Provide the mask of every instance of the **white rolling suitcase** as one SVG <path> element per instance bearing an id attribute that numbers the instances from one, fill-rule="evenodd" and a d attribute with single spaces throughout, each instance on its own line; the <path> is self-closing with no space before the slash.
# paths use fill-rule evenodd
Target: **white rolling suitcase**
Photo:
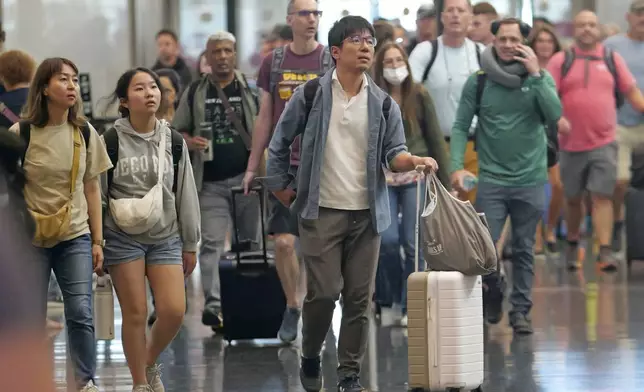
<path id="1" fill-rule="evenodd" d="M 435 271 L 419 272 L 419 249 L 420 185 L 417 187 L 418 204 L 416 222 L 416 252 L 415 259 L 416 271 L 409 276 L 407 300 L 408 314 L 408 340 L 409 388 L 413 391 L 471 391 L 482 392 L 481 386 L 484 379 L 484 326 L 481 276 L 466 276 L 458 272 L 450 272 Z"/>

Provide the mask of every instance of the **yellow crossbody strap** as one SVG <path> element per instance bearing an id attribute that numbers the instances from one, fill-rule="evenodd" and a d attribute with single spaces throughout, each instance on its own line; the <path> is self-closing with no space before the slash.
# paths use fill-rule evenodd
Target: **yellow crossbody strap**
<path id="1" fill-rule="evenodd" d="M 76 182 L 79 170 L 80 162 L 80 155 L 82 142 L 81 131 L 76 127 L 74 127 L 73 138 L 73 160 L 71 172 L 71 178 L 70 191 L 71 197 L 72 199 L 75 191 Z"/>

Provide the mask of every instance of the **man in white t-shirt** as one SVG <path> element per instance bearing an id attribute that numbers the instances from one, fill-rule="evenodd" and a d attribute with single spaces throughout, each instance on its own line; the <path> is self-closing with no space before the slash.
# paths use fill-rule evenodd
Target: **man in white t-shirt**
<path id="1" fill-rule="evenodd" d="M 475 43 L 467 38 L 468 32 L 473 16 L 472 6 L 470 0 L 446 0 L 444 4 L 444 10 L 441 15 L 441 20 L 444 26 L 443 34 L 436 40 L 419 43 L 409 57 L 409 61 L 413 77 L 415 81 L 423 84 L 429 91 L 434 101 L 440 126 L 449 144 L 451 131 L 463 87 L 468 77 L 473 73 L 479 70 L 479 53 L 484 49 L 483 45 Z M 473 131 L 476 123 L 474 119 L 465 155 L 465 169 L 478 176 L 478 165 L 473 140 Z M 459 195 L 462 199 L 474 202 L 475 192 L 472 191 Z"/>

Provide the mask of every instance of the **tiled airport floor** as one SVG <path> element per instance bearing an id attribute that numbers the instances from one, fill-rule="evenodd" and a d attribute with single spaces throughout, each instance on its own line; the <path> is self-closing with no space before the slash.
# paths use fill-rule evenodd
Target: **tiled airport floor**
<path id="1" fill-rule="evenodd" d="M 486 348 L 486 379 L 483 390 L 493 392 L 640 392 L 644 379 L 644 303 L 639 302 L 644 296 L 644 263 L 634 265 L 630 275 L 623 269 L 613 276 L 596 273 L 593 264 L 587 264 L 583 272 L 570 273 L 561 267 L 557 259 L 541 257 L 536 262 L 533 319 L 535 333 L 533 337 L 514 338 L 504 322 L 488 329 Z M 185 326 L 162 358 L 166 392 L 302 392 L 298 378 L 298 348 L 271 346 L 239 345 L 230 347 L 200 324 L 200 307 L 198 302 L 191 307 Z M 377 326 L 373 331 L 363 369 L 363 382 L 371 391 L 398 392 L 406 391 L 407 357 L 405 329 L 393 326 Z M 98 343 L 99 362 L 98 381 L 102 391 L 131 391 L 131 384 L 118 335 L 116 340 Z M 327 384 L 326 391 L 335 391 L 335 344 L 339 323 L 339 314 L 328 337 L 324 359 L 324 372 Z M 56 337 L 54 348 L 57 381 L 63 388 L 65 376 L 65 340 L 63 332 Z M 117 309 L 117 332 L 121 326 Z"/>

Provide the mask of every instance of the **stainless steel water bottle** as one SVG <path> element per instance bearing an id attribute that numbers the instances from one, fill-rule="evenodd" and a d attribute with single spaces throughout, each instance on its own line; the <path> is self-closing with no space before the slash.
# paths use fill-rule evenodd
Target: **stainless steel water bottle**
<path id="1" fill-rule="evenodd" d="M 101 277 L 96 276 L 94 298 L 94 314 L 95 334 L 97 340 L 110 340 L 114 339 L 114 302 L 113 285 L 109 275 Z"/>

